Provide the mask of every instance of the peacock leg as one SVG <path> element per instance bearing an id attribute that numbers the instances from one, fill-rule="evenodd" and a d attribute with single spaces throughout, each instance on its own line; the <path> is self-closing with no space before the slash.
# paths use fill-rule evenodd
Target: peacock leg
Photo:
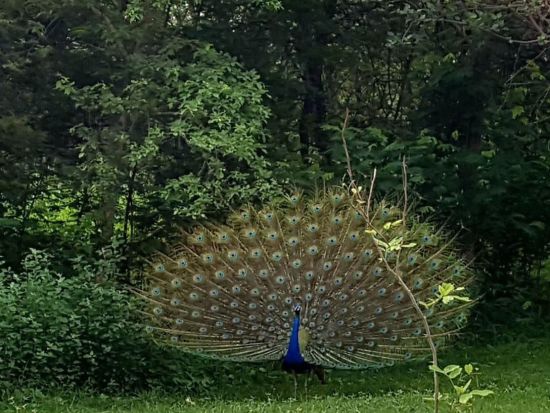
<path id="1" fill-rule="evenodd" d="M 322 384 L 326 384 L 325 372 L 323 368 L 319 366 L 314 366 L 313 371 L 321 383 Z"/>
<path id="2" fill-rule="evenodd" d="M 293 372 L 294 386 L 294 397 L 297 401 L 297 387 L 298 383 L 297 382 L 297 376 L 296 372 Z"/>

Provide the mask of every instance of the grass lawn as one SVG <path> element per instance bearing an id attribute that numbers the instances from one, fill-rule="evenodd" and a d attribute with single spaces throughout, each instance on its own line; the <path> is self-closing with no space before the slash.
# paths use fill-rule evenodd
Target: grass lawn
<path id="1" fill-rule="evenodd" d="M 213 389 L 209 397 L 178 395 L 177 390 L 171 394 L 147 393 L 136 396 L 123 396 L 119 397 L 71 393 L 61 393 L 45 395 L 31 391 L 18 394 L 0 403 L 0 412 L 20 412 L 53 413 L 72 412 L 107 413 L 228 412 L 328 412 L 431 412 L 431 404 L 423 399 L 430 395 L 431 379 L 426 363 L 416 363 L 382 370 L 357 372 L 335 371 L 329 372 L 328 384 L 322 385 L 312 381 L 309 386 L 307 399 L 304 393 L 303 377 L 299 379 L 299 400 L 293 400 L 293 384 L 292 377 L 280 372 L 268 372 L 263 379 L 244 381 L 237 385 L 222 385 L 217 389 Z M 539 412 L 550 412 L 550 338 L 540 338 L 493 346 L 486 345 L 459 348 L 443 356 L 441 365 L 473 363 L 480 368 L 480 387 L 493 390 L 496 394 L 476 402 L 474 412 L 534 413 Z M 450 387 L 444 382 L 443 391 L 448 392 Z M 444 407 L 443 412 L 450 411 Z"/>

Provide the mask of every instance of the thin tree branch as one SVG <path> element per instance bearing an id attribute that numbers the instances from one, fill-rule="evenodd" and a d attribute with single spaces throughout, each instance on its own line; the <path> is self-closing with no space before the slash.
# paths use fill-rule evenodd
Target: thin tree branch
<path id="1" fill-rule="evenodd" d="M 386 268 L 397 280 L 403 290 L 404 290 L 421 321 L 425 331 L 425 337 L 428 343 L 432 356 L 432 364 L 437 367 L 438 365 L 438 354 L 427 318 L 411 290 L 405 282 L 400 271 L 400 256 L 398 253 L 396 260 L 395 267 L 391 266 L 386 257 L 379 244 L 375 242 L 374 244 L 380 259 Z M 352 182 L 351 185 L 354 194 L 361 205 L 365 203 L 362 197 L 361 188 L 358 189 L 353 179 L 353 172 L 351 169 L 351 162 L 345 138 L 345 129 L 349 115 L 349 111 L 346 111 L 346 116 L 342 133 L 342 139 L 344 146 L 348 168 L 348 174 Z M 408 184 L 406 158 L 403 157 L 402 165 L 403 177 L 404 203 L 402 215 L 402 234 L 403 240 L 405 235 L 408 209 L 408 192 L 407 188 Z M 376 170 L 375 168 L 371 182 L 368 197 L 366 210 L 358 209 L 367 222 L 367 226 L 373 229 L 377 233 L 381 232 L 377 228 L 373 227 L 370 218 L 371 201 L 376 177 Z M 438 374 L 435 370 L 433 373 L 434 391 L 434 413 L 439 413 L 439 378 Z"/>

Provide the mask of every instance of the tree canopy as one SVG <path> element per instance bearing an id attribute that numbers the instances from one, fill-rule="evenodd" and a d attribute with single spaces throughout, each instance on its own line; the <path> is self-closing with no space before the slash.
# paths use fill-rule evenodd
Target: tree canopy
<path id="1" fill-rule="evenodd" d="M 92 256 L 97 249 L 119 240 L 129 273 L 133 258 L 156 247 L 172 235 L 174 228 L 205 217 L 222 219 L 230 207 L 277 197 L 290 188 L 339 183 L 345 175 L 345 159 L 340 136 L 345 111 L 351 111 L 350 124 L 345 132 L 355 173 L 366 181 L 375 167 L 379 170 L 378 192 L 394 194 L 401 189 L 400 160 L 406 155 L 410 173 L 409 182 L 419 208 L 458 233 L 464 249 L 477 258 L 489 293 L 498 297 L 521 292 L 533 282 L 532 273 L 547 257 L 550 244 L 550 11 L 545 1 L 482 1 L 290 0 L 41 0 L 25 1 L 5 0 L 0 6 L 0 256 L 16 268 L 30 247 L 54 253 L 61 267 L 77 255 Z"/>

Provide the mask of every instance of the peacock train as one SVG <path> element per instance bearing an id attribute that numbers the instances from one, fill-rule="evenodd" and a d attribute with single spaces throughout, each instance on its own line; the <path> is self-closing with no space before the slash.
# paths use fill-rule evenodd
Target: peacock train
<path id="1" fill-rule="evenodd" d="M 146 303 L 147 329 L 157 337 L 186 351 L 220 359 L 239 361 L 256 361 L 281 360 L 283 369 L 293 373 L 314 372 L 323 381 L 323 368 L 354 369 L 392 365 L 396 362 L 425 356 L 430 351 L 426 339 L 426 320 L 432 337 L 438 345 L 458 331 L 466 322 L 470 302 L 466 297 L 456 300 L 442 299 L 442 286 L 450 286 L 453 291 L 467 291 L 472 279 L 470 265 L 460 256 L 442 230 L 413 217 L 402 223 L 400 209 L 383 201 L 376 203 L 367 215 L 365 207 L 344 191 L 330 190 L 308 197 L 293 193 L 283 204 L 272 204 L 260 209 L 247 207 L 232 214 L 225 225 L 207 223 L 197 226 L 191 233 L 182 233 L 181 241 L 172 247 L 168 253 L 157 253 L 150 261 L 146 287 L 137 292 Z M 410 293 L 422 307 L 422 315 L 414 308 Z"/>

